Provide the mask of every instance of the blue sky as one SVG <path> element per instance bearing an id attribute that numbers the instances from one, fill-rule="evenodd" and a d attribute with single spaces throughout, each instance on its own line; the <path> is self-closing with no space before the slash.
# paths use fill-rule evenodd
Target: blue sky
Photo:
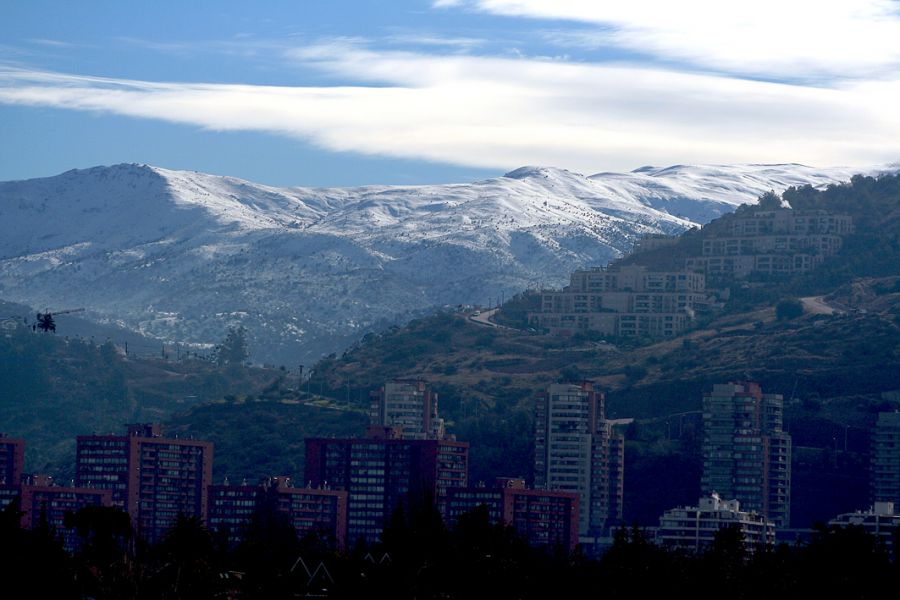
<path id="1" fill-rule="evenodd" d="M 137 162 L 230 175 L 277 185 L 344 185 L 465 181 L 496 175 L 526 164 L 548 164 L 588 173 L 681 163 L 776 162 L 859 166 L 900 161 L 900 3 L 890 0 L 759 0 L 751 5 L 707 0 L 603 2 L 591 0 L 500 0 L 225 2 L 45 2 L 30 0 L 0 3 L 0 180 L 36 177 L 99 164 Z"/>

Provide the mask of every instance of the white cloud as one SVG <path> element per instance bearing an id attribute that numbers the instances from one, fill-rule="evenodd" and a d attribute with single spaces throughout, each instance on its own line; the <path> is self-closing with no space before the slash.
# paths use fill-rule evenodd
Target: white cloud
<path id="1" fill-rule="evenodd" d="M 863 164 L 896 160 L 900 153 L 900 80 L 849 82 L 828 88 L 788 85 L 653 69 L 534 60 L 372 51 L 346 40 L 292 51 L 288 57 L 356 84 L 330 87 L 305 87 L 164 83 L 77 76 L 18 69 L 0 70 L 0 102 L 110 113 L 175 122 L 217 130 L 257 130 L 301 138 L 328 149 L 505 169 L 538 162 L 590 172 L 606 169 L 629 169 L 642 164 L 670 164 L 678 162 L 803 162 L 816 165 Z"/>
<path id="2" fill-rule="evenodd" d="M 741 3 L 719 0 L 629 0 L 625 3 L 589 0 L 470 0 L 464 4 L 483 11 L 501 15 L 582 22 L 598 26 L 597 31 L 575 33 L 585 44 L 618 47 L 663 58 L 689 62 L 701 67 L 759 76 L 799 78 L 868 77 L 898 72 L 900 60 L 900 3 L 890 0 L 758 0 Z"/>

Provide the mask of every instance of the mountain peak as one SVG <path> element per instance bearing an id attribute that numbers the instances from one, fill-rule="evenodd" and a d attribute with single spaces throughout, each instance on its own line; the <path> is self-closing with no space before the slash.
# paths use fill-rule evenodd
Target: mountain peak
<path id="1" fill-rule="evenodd" d="M 553 167 L 537 166 L 523 166 L 507 173 L 503 175 L 503 177 L 512 179 L 545 178 L 564 176 L 570 177 L 572 176 L 581 177 L 581 175 L 568 170 Z"/>

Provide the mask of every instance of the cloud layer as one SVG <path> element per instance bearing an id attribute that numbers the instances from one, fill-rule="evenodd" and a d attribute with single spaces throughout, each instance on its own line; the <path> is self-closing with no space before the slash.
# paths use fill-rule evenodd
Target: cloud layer
<path id="1" fill-rule="evenodd" d="M 559 38 L 586 45 L 618 47 L 668 60 L 686 61 L 697 66 L 735 73 L 792 78 L 849 78 L 880 76 L 900 70 L 900 3 L 890 0 L 760 0 L 744 5 L 718 0 L 630 0 L 626 2 L 599 2 L 595 0 L 439 0 L 434 5 L 439 8 L 464 6 L 499 15 L 571 21 L 594 25 L 594 29 L 572 32 Z"/>
<path id="2" fill-rule="evenodd" d="M 580 27 L 540 30 L 561 43 L 620 47 L 656 57 L 654 65 L 472 55 L 482 41 L 471 37 L 400 36 L 378 49 L 355 37 L 302 46 L 230 39 L 224 51 L 274 55 L 284 68 L 313 69 L 335 85 L 279 86 L 163 82 L 91 77 L 0 65 L 0 103 L 107 113 L 173 122 L 207 129 L 260 131 L 302 139 L 325 149 L 500 169 L 529 164 L 551 164 L 588 172 L 681 162 L 801 162 L 819 165 L 860 165 L 898 160 L 900 153 L 900 25 L 895 2 L 868 0 L 816 2 L 759 0 L 750 11 L 736 11 L 733 4 L 713 0 L 602 2 L 587 0 L 438 0 L 439 11 L 467 9 L 515 17 L 579 21 Z M 420 46 L 415 52 L 395 50 L 405 40 Z M 165 43 L 162 51 L 183 50 L 182 44 Z"/>

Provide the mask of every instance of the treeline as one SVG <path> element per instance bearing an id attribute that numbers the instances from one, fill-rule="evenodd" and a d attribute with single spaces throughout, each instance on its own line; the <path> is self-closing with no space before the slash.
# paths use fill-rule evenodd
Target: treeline
<path id="1" fill-rule="evenodd" d="M 142 598 L 287 598 L 291 597 L 425 599 L 531 599 L 593 597 L 616 598 L 655 597 L 724 597 L 737 599 L 807 597 L 880 598 L 900 582 L 900 563 L 896 554 L 860 528 L 819 527 L 808 544 L 746 550 L 738 529 L 722 529 L 707 550 L 696 554 L 659 547 L 639 528 L 618 531 L 612 546 L 600 559 L 589 559 L 579 550 L 529 548 L 511 528 L 490 523 L 484 506 L 460 518 L 454 529 L 447 529 L 434 509 L 408 515 L 398 510 L 383 534 L 383 542 L 369 548 L 361 542 L 346 553 L 338 553 L 313 535 L 300 539 L 282 514 L 270 509 L 255 513 L 245 531 L 245 541 L 233 549 L 206 530 L 198 519 L 180 517 L 163 541 L 152 547 L 135 542 L 126 514 L 111 508 L 83 509 L 68 518 L 82 542 L 74 555 L 65 554 L 49 528 L 26 531 L 18 528 L 18 513 L 12 504 L 0 516 L 0 570 L 5 586 L 30 587 L 43 597 L 115 599 Z M 900 534 L 893 534 L 894 547 L 900 542 Z"/>

